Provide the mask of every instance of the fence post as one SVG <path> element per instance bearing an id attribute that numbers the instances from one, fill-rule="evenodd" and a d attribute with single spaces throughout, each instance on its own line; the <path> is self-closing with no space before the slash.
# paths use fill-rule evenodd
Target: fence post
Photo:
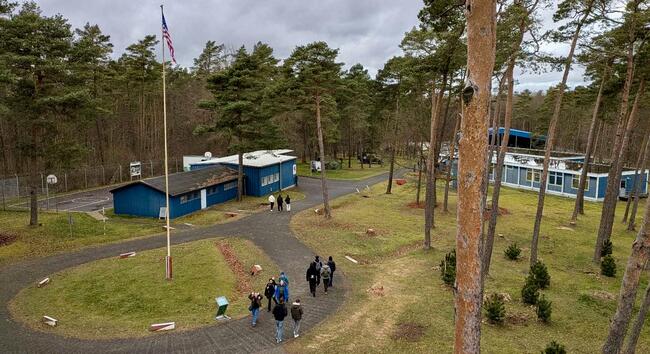
<path id="1" fill-rule="evenodd" d="M 101 165 L 102 173 L 102 185 L 105 185 L 106 184 L 105 175 L 105 170 L 103 165 Z"/>
<path id="2" fill-rule="evenodd" d="M 153 177 L 154 177 L 154 173 L 153 164 L 152 160 L 150 160 L 150 176 Z"/>
<path id="3" fill-rule="evenodd" d="M 41 178 L 41 188 L 42 186 L 41 194 L 44 194 L 45 192 L 44 178 L 42 173 L 40 174 Z"/>
<path id="4" fill-rule="evenodd" d="M 64 174 L 64 184 L 65 190 L 67 193 L 68 189 L 67 176 L 67 172 L 65 173 Z"/>
<path id="5" fill-rule="evenodd" d="M 123 180 L 122 179 L 122 166 L 120 163 L 119 168 L 119 180 L 121 184 Z"/>
<path id="6" fill-rule="evenodd" d="M 175 157 L 175 172 L 179 173 L 177 172 L 179 172 L 178 163 L 178 157 Z"/>
<path id="7" fill-rule="evenodd" d="M 17 174 L 15 175 L 16 179 L 16 191 L 17 197 L 19 200 L 20 196 L 20 189 L 19 178 Z"/>
<path id="8" fill-rule="evenodd" d="M 84 168 L 84 177 L 85 185 L 85 189 L 88 189 L 87 173 L 87 168 Z"/>
<path id="9" fill-rule="evenodd" d="M 5 187 L 6 181 L 4 177 L 3 176 L 2 183 L 2 202 L 3 210 L 6 210 L 5 197 Z"/>

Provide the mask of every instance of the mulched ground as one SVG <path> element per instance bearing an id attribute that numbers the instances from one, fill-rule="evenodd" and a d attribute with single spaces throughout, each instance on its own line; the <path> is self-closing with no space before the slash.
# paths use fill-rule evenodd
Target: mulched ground
<path id="1" fill-rule="evenodd" d="M 499 207 L 498 210 L 499 208 L 498 216 L 508 215 L 510 214 L 509 210 L 505 208 Z M 486 210 L 484 213 L 484 220 L 489 220 L 489 219 L 491 216 L 492 211 L 490 210 Z"/>
<path id="2" fill-rule="evenodd" d="M 391 336 L 395 340 L 403 340 L 409 342 L 416 342 L 420 340 L 423 336 L 426 330 L 426 326 L 414 323 L 407 322 L 398 324 L 397 327 Z"/>
<path id="3" fill-rule="evenodd" d="M 425 207 L 425 202 L 420 202 L 419 204 L 415 202 L 410 202 L 412 203 L 408 203 L 407 206 L 408 208 L 417 209 L 424 209 Z M 439 207 L 440 203 L 436 203 L 436 204 L 434 207 L 434 209 Z"/>
<path id="4" fill-rule="evenodd" d="M 229 267 L 233 272 L 236 276 L 237 280 L 236 289 L 238 294 L 247 294 L 251 292 L 251 286 L 248 273 L 245 270 L 244 265 L 240 262 L 232 248 L 228 243 L 224 242 L 217 242 L 216 246 L 222 254 L 227 262 Z"/>
<path id="5" fill-rule="evenodd" d="M 0 232 L 0 246 L 6 246 L 11 244 L 17 239 L 17 235 L 9 233 Z"/>

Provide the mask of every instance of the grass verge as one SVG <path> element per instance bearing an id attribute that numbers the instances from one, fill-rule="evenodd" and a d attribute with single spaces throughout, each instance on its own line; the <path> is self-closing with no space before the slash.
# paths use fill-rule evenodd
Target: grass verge
<path id="1" fill-rule="evenodd" d="M 333 200 L 333 219 L 327 221 L 311 212 L 302 212 L 293 218 L 292 227 L 300 239 L 321 254 L 332 254 L 352 287 L 345 305 L 316 331 L 310 332 L 288 346 L 290 353 L 336 353 L 340 352 L 381 353 L 452 352 L 454 339 L 453 293 L 440 279 L 439 265 L 445 254 L 454 248 L 456 227 L 456 195 L 451 193 L 449 214 L 436 209 L 436 227 L 433 231 L 433 249 L 425 252 L 420 246 L 422 241 L 423 210 L 408 206 L 415 198 L 415 186 L 411 181 L 403 186 L 395 186 L 391 195 L 384 194 L 385 184 L 373 187 L 368 199 L 356 194 Z M 618 218 L 614 225 L 613 242 L 618 271 L 615 278 L 600 277 L 598 268 L 591 261 L 601 204 L 586 203 L 585 210 L 576 227 L 569 227 L 568 223 L 574 200 L 547 195 L 540 241 L 540 257 L 548 267 L 551 277 L 551 287 L 541 292 L 553 303 L 552 321 L 548 325 L 537 320 L 534 307 L 523 305 L 520 294 L 527 272 L 530 240 L 537 198 L 536 193 L 504 188 L 501 194 L 501 206 L 509 212 L 499 218 L 490 274 L 486 282 L 486 293 L 507 293 L 511 299 L 506 304 L 507 317 L 504 325 L 490 325 L 484 319 L 482 327 L 482 351 L 488 353 L 539 353 L 552 339 L 561 342 L 570 353 L 597 353 L 607 333 L 610 318 L 614 311 L 623 270 L 635 233 L 625 231 Z M 504 249 L 515 242 L 523 248 L 522 259 L 513 263 L 504 257 Z M 646 326 L 639 341 L 638 352 L 650 352 L 650 327 Z M 347 261 L 346 254 L 360 261 L 359 266 Z M 368 228 L 375 229 L 374 235 L 366 234 Z M 645 278 L 639 286 L 644 290 L 647 282 Z"/>
<path id="2" fill-rule="evenodd" d="M 175 320 L 178 331 L 213 324 L 216 311 L 215 297 L 223 295 L 229 299 L 228 315 L 238 318 L 246 315 L 249 302 L 245 290 L 263 288 L 267 274 L 277 274 L 278 269 L 266 255 L 249 241 L 235 238 L 220 239 L 216 238 L 174 246 L 174 281 L 166 281 L 164 274 L 164 248 L 141 252 L 134 257 L 124 259 L 112 258 L 100 260 L 63 271 L 52 275 L 50 284 L 42 288 L 34 286 L 24 289 L 9 303 L 13 317 L 33 328 L 62 335 L 88 339 L 138 337 L 149 335 L 148 328 L 150 324 Z M 58 327 L 49 327 L 40 323 L 42 315 L 48 315 L 60 320 Z M 264 269 L 262 275 L 251 277 L 247 271 L 252 264 L 260 264 Z M 220 251 L 220 247 L 231 249 L 236 259 L 230 259 Z M 234 262 L 244 266 L 244 275 L 229 266 Z"/>
<path id="3" fill-rule="evenodd" d="M 341 180 L 361 180 L 382 174 L 388 172 L 390 166 L 389 161 L 385 161 L 383 165 L 376 165 L 374 164 L 369 168 L 367 164 L 362 167 L 358 160 L 353 160 L 350 168 L 346 159 L 343 162 L 342 168 L 338 170 L 327 170 L 326 173 L 328 179 Z M 320 172 L 316 172 L 312 173 L 310 167 L 310 163 L 297 163 L 297 173 L 299 176 L 316 177 L 320 177 Z M 400 168 L 399 164 L 408 166 L 408 161 L 400 159 L 396 161 L 396 168 Z"/>

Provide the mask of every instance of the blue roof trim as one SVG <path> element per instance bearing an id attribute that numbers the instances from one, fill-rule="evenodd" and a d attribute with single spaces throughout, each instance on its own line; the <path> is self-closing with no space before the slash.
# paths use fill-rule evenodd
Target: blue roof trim
<path id="1" fill-rule="evenodd" d="M 528 131 L 525 131 L 511 128 L 510 131 L 510 136 L 516 136 L 518 137 L 532 139 L 532 138 L 540 140 L 546 140 L 546 136 L 544 135 L 536 135 Z M 503 135 L 505 132 L 505 128 L 503 127 L 499 127 L 498 130 L 499 135 Z M 489 127 L 488 131 L 490 135 L 494 129 L 490 128 Z"/>

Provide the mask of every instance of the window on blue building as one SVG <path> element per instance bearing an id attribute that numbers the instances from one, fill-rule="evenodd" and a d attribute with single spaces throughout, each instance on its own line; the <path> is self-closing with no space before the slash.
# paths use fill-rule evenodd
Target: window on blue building
<path id="1" fill-rule="evenodd" d="M 526 175 L 526 180 L 529 182 L 533 181 L 539 183 L 541 179 L 541 176 L 540 171 L 536 170 L 528 169 Z"/>
<path id="2" fill-rule="evenodd" d="M 549 185 L 560 186 L 562 186 L 563 182 L 563 178 L 562 173 L 556 172 L 551 171 L 550 173 L 549 171 Z"/>
<path id="3" fill-rule="evenodd" d="M 572 178 L 572 187 L 573 189 L 577 189 L 579 188 L 580 176 L 578 175 L 574 175 Z M 590 180 L 588 176 L 586 179 L 585 190 L 589 190 L 590 188 Z"/>
<path id="4" fill-rule="evenodd" d="M 231 182 L 224 184 L 224 191 L 229 190 L 236 188 L 237 188 L 238 181 L 235 181 Z"/>
<path id="5" fill-rule="evenodd" d="M 200 197 L 200 193 L 199 191 L 195 191 L 182 195 L 180 198 L 180 202 L 181 204 L 186 203 L 192 200 L 199 199 Z"/>
<path id="6" fill-rule="evenodd" d="M 207 194 L 209 195 L 216 194 L 218 191 L 218 187 L 216 186 L 212 186 L 207 189 Z"/>

